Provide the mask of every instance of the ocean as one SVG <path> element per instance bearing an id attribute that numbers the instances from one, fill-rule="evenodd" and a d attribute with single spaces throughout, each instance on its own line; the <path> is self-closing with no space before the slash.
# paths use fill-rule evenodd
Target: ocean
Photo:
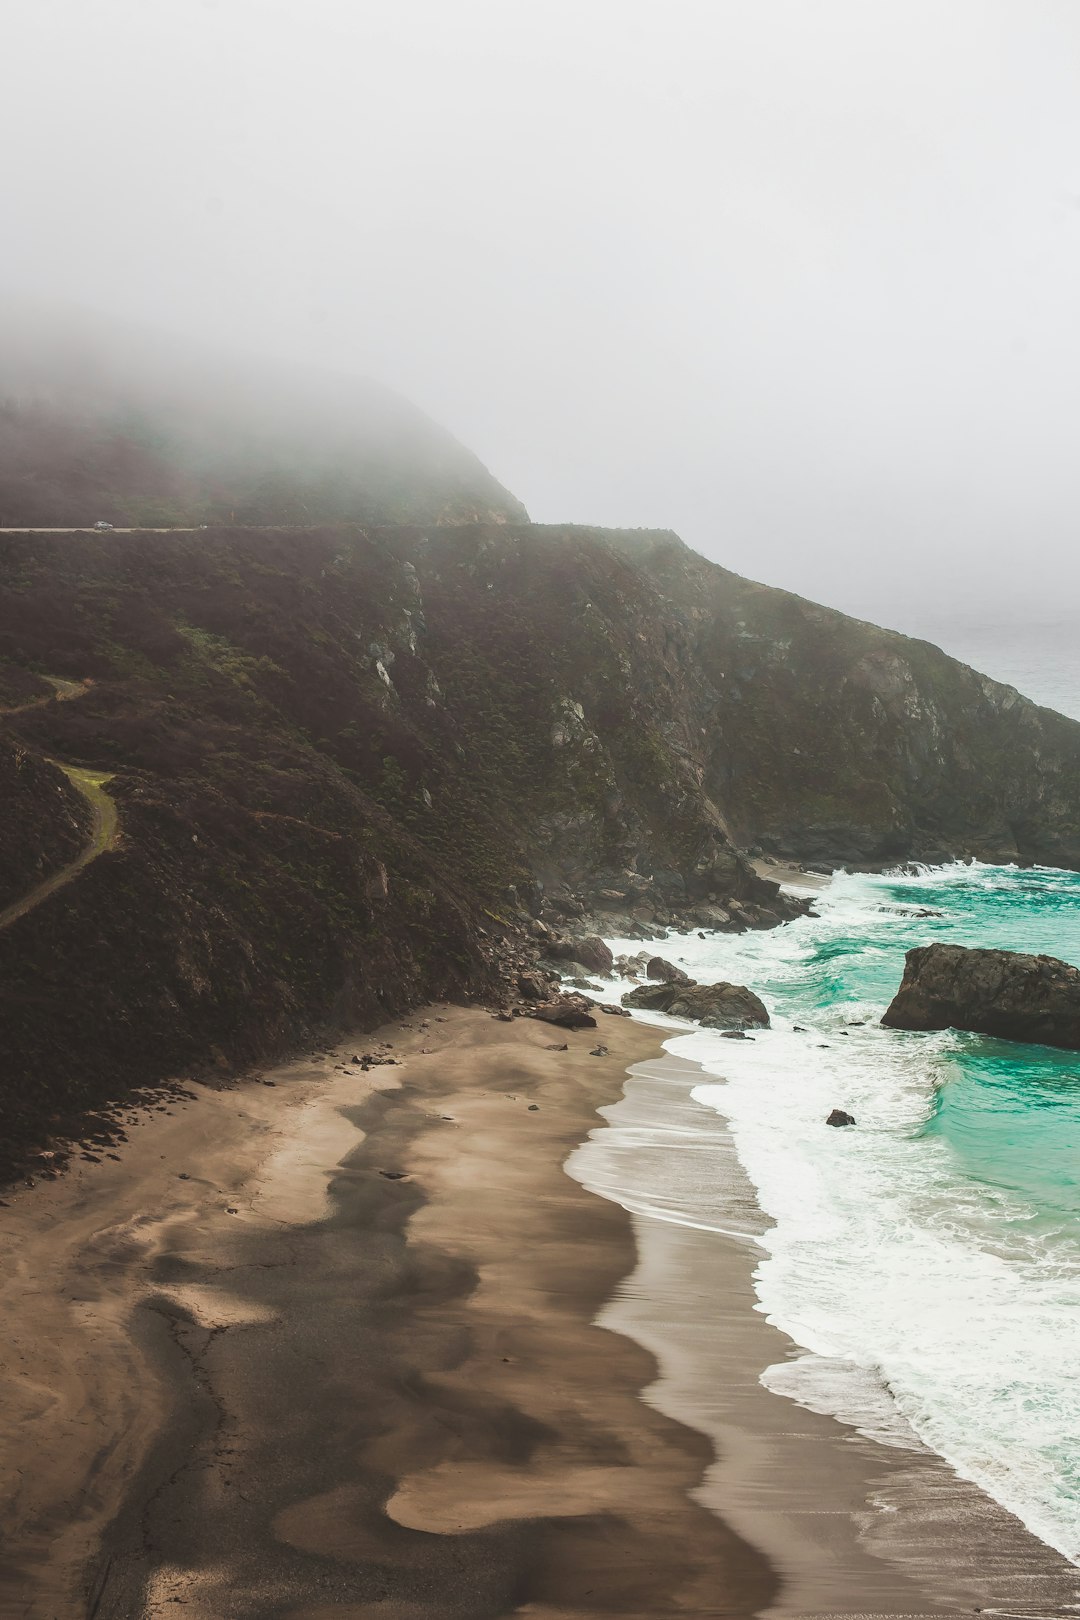
<path id="1" fill-rule="evenodd" d="M 726 978 L 752 987 L 768 1005 L 774 1027 L 742 1042 L 672 1021 L 667 1050 L 698 1062 L 709 1077 L 692 1094 L 708 1111 L 680 1116 L 678 1133 L 657 1132 L 646 1188 L 604 1187 L 603 1130 L 594 1157 L 573 1172 L 640 1212 L 741 1237 L 760 1246 L 755 1278 L 759 1309 L 803 1351 L 761 1375 L 768 1388 L 896 1447 L 925 1443 L 1071 1561 L 1080 1563 L 1080 1055 L 953 1032 L 919 1034 L 881 1029 L 878 1021 L 901 980 L 906 949 L 934 940 L 1048 953 L 1080 965 L 1080 875 L 1051 869 L 957 864 L 910 873 L 839 875 L 813 898 L 817 915 L 763 934 L 672 937 L 656 949 L 704 983 Z M 703 1181 L 693 1136 L 724 1122 L 759 1206 L 748 1210 L 745 1190 Z M 1047 668 L 1034 696 L 1061 686 L 1058 707 L 1080 714 L 1080 683 Z M 823 1122 L 835 1106 L 855 1115 L 855 1129 L 832 1129 Z M 612 940 L 616 954 L 640 951 L 638 942 Z"/>

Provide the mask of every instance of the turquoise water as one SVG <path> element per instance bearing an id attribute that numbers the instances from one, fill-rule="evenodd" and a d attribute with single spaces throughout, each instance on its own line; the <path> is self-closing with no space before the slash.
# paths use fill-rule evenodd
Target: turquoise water
<path id="1" fill-rule="evenodd" d="M 806 1352 L 765 1376 L 771 1387 L 904 1446 L 918 1437 L 1012 1510 L 1047 1542 L 1080 1563 L 1080 1055 L 951 1032 L 924 1034 L 883 1030 L 878 1021 L 900 982 L 906 949 L 935 940 L 1043 952 L 1080 964 L 1080 875 L 1050 870 L 958 865 L 906 875 L 840 875 L 814 899 L 818 915 L 765 934 L 671 938 L 662 950 L 703 982 L 725 978 L 752 985 L 769 1007 L 774 1028 L 740 1043 L 688 1026 L 668 1044 L 716 1076 L 694 1095 L 728 1120 L 736 1149 L 769 1223 L 755 1280 L 762 1311 Z M 715 1190 L 694 1221 L 727 1229 L 721 1191 Z M 855 1130 L 835 1130 L 823 1123 L 833 1106 L 855 1114 Z M 669 1168 L 674 1187 L 683 1172 L 674 1154 Z"/>
<path id="2" fill-rule="evenodd" d="M 971 946 L 987 946 L 1049 954 L 1080 965 L 1080 874 L 1051 870 L 959 866 L 904 880 L 874 879 L 870 887 L 883 906 L 941 911 L 937 918 L 891 917 L 819 940 L 810 951 L 806 985 L 793 985 L 788 977 L 771 986 L 778 1004 L 797 1021 L 799 1010 L 819 1012 L 850 1000 L 886 1005 L 899 981 L 905 950 L 930 938 Z M 1071 1217 L 1080 1223 L 1080 1054 L 956 1034 L 949 1037 L 935 1057 L 936 1089 L 926 1131 L 946 1141 L 973 1180 L 1030 1196 L 1047 1222 Z"/>

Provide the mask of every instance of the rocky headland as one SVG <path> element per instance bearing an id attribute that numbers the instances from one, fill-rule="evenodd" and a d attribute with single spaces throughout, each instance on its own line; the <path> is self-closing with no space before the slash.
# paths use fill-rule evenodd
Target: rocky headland
<path id="1" fill-rule="evenodd" d="M 928 646 L 745 580 L 697 556 L 670 533 L 526 524 L 519 504 L 463 449 L 409 408 L 369 390 L 362 401 L 308 380 L 283 405 L 281 377 L 237 378 L 217 390 L 213 433 L 199 425 L 201 361 L 154 388 L 109 359 L 65 391 L 47 366 L 10 384 L 0 414 L 0 517 L 53 531 L 6 533 L 0 542 L 0 768 L 6 835 L 0 858 L 0 1170 L 54 1171 L 67 1135 L 93 1156 L 122 1131 L 113 1106 L 131 1086 L 224 1078 L 335 1030 L 365 1028 L 435 995 L 478 999 L 496 1008 L 550 1000 L 556 973 L 587 983 L 599 968 L 575 942 L 616 937 L 661 941 L 670 931 L 776 928 L 808 909 L 768 872 L 966 856 L 1080 866 L 1080 728 Z M 64 533 L 64 524 L 96 518 L 194 526 Z M 103 472 L 124 498 L 104 510 Z M 317 425 L 338 427 L 320 459 Z M 87 1138 L 80 1123 L 109 1104 Z"/>
<path id="2" fill-rule="evenodd" d="M 162 533 L 6 535 L 0 554 L 0 773 L 9 783 L 10 841 L 1 875 L 9 900 L 31 893 L 86 835 L 90 807 L 76 772 L 92 773 L 116 811 L 117 835 L 74 880 L 0 930 L 0 1026 L 10 1079 L 0 1099 L 9 1166 L 128 1085 L 227 1073 L 282 1053 L 317 1030 L 371 1025 L 430 995 L 476 996 L 501 1005 L 540 960 L 587 936 L 662 938 L 670 929 L 776 927 L 807 908 L 756 871 L 749 853 L 867 863 L 953 854 L 1080 864 L 1080 729 L 924 646 L 740 580 L 696 557 L 673 537 L 506 524 L 400 528 L 232 529 Z"/>

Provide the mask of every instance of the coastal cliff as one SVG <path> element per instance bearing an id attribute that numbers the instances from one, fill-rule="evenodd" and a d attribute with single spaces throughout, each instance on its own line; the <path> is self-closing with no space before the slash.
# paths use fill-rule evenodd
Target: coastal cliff
<path id="1" fill-rule="evenodd" d="M 0 1035 L 6 1066 L 0 1102 L 11 1161 L 126 1085 L 262 1062 L 322 1029 L 371 1024 L 431 995 L 503 997 L 556 929 L 656 937 L 667 927 L 773 927 L 806 908 L 757 875 L 745 850 L 829 862 L 981 857 L 1080 865 L 1080 729 L 928 647 L 738 578 L 697 557 L 670 534 L 497 524 L 5 536 L 0 554 L 0 681 L 8 840 L 2 877 L 8 898 L 32 900 L 0 927 Z"/>

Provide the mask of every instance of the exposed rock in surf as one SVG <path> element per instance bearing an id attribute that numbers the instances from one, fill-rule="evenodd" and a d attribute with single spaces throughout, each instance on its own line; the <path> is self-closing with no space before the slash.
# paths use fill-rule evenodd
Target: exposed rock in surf
<path id="1" fill-rule="evenodd" d="M 853 1115 L 842 1109 L 834 1108 L 830 1113 L 825 1122 L 827 1126 L 842 1127 L 853 1126 L 857 1123 Z"/>
<path id="2" fill-rule="evenodd" d="M 646 977 L 650 980 L 676 984 L 690 985 L 696 982 L 682 970 L 662 957 L 654 956 L 647 961 L 645 969 Z"/>
<path id="3" fill-rule="evenodd" d="M 996 949 L 972 949 L 940 942 L 908 951 L 901 986 L 881 1021 L 885 1027 L 909 1030 L 959 1029 L 1009 1040 L 1080 1050 L 1080 969 L 1055 958 Z"/>
<path id="4" fill-rule="evenodd" d="M 756 995 L 746 987 L 726 982 L 708 985 L 669 983 L 646 983 L 624 994 L 621 1001 L 625 1007 L 656 1011 L 697 1021 L 706 1027 L 731 1030 L 769 1027 L 769 1015 L 764 1005 Z"/>

